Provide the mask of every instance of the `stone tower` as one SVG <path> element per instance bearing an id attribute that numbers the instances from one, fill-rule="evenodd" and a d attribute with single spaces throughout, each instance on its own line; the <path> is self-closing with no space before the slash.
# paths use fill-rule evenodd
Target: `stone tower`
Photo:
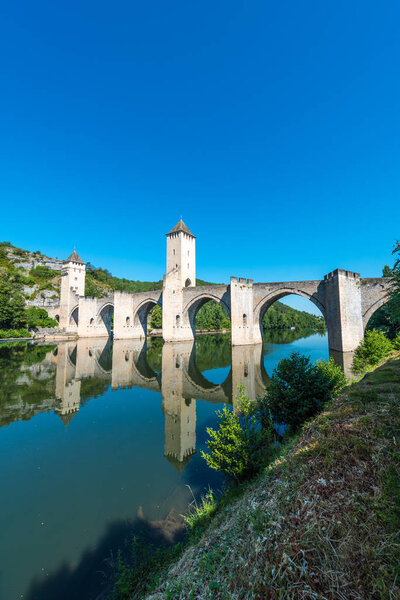
<path id="1" fill-rule="evenodd" d="M 86 269 L 85 264 L 81 259 L 75 250 L 73 252 L 64 263 L 61 273 L 60 311 L 60 327 L 68 329 L 75 329 L 77 326 L 77 315 L 74 315 L 76 318 L 72 318 L 72 324 L 70 323 L 71 313 L 78 304 L 79 300 L 79 296 L 84 296 L 85 292 L 85 273 Z"/>
<path id="2" fill-rule="evenodd" d="M 184 392 L 185 376 L 192 346 L 191 342 L 178 344 L 164 344 L 162 351 L 162 409 L 165 416 L 165 446 L 164 455 L 177 471 L 181 473 L 196 451 L 196 399 L 185 396 Z"/>
<path id="3" fill-rule="evenodd" d="M 195 237 L 181 219 L 175 227 L 170 232 L 166 234 L 167 238 L 167 276 L 176 270 L 177 276 L 176 281 L 180 281 L 180 288 L 196 286 L 195 240 Z"/>
<path id="4" fill-rule="evenodd" d="M 76 354 L 77 348 L 75 343 L 66 342 L 58 345 L 57 352 L 57 359 L 56 382 L 55 397 L 57 401 L 57 407 L 54 412 L 59 415 L 66 427 L 79 410 L 80 406 L 80 395 L 81 381 L 76 378 Z"/>
<path id="5" fill-rule="evenodd" d="M 163 285 L 163 334 L 164 340 L 169 341 L 189 338 L 182 321 L 183 301 L 182 290 L 186 287 L 196 286 L 196 274 L 195 237 L 181 219 L 173 229 L 166 234 L 167 238 L 167 269 Z"/>

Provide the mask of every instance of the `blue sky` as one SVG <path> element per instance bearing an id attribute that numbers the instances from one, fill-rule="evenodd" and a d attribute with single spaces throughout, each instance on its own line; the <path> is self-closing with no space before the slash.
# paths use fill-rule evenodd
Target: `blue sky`
<path id="1" fill-rule="evenodd" d="M 83 259 L 108 268 L 116 275 L 145 280 L 160 279 L 165 271 L 165 234 L 182 216 L 197 238 L 197 277 L 218 282 L 228 281 L 231 274 L 266 281 L 321 278 L 336 267 L 359 271 L 364 276 L 380 275 L 383 264 L 392 262 L 391 250 L 400 233 L 400 127 L 399 110 L 400 6 L 399 2 L 345 1 L 207 1 L 94 2 L 72 1 L 67 3 L 43 2 L 0 3 L 0 196 L 1 204 L 0 239 L 64 259 L 75 245 Z"/>

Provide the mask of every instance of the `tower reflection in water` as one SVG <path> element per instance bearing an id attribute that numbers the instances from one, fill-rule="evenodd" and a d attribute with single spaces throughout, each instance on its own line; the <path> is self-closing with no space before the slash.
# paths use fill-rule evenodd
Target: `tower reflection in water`
<path id="1" fill-rule="evenodd" d="M 165 416 L 165 456 L 178 471 L 182 471 L 196 450 L 196 400 L 217 403 L 231 403 L 239 385 L 243 385 L 252 399 L 265 393 L 267 376 L 263 364 L 263 344 L 240 347 L 229 347 L 230 356 L 226 356 L 224 366 L 230 370 L 223 383 L 215 384 L 206 379 L 198 367 L 196 359 L 196 344 L 192 342 L 168 343 L 160 345 L 156 360 L 157 364 L 154 368 L 149 364 L 147 342 L 140 340 L 116 340 L 111 344 L 109 340 L 84 338 L 77 341 L 59 344 L 56 351 L 45 358 L 56 364 L 55 411 L 67 425 L 78 412 L 82 403 L 81 392 L 82 383 L 88 380 L 102 381 L 114 390 L 135 387 L 144 388 L 161 393 L 163 412 Z M 207 370 L 207 360 L 202 359 L 202 371 Z M 210 356 L 209 368 L 213 368 L 214 356 Z"/>

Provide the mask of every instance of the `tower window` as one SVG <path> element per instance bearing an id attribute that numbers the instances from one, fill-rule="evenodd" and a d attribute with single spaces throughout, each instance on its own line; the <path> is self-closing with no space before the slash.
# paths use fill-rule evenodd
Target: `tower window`
<path id="1" fill-rule="evenodd" d="M 130 327 L 128 326 L 130 326 L 130 318 L 128 315 L 126 318 L 126 326 Z"/>
<path id="2" fill-rule="evenodd" d="M 173 255 L 175 255 L 175 251 L 176 252 L 174 248 L 173 250 Z"/>
<path id="3" fill-rule="evenodd" d="M 247 315 L 245 314 L 243 314 L 243 325 L 246 326 L 247 324 Z"/>
<path id="4" fill-rule="evenodd" d="M 180 324 L 180 315 L 176 315 L 176 326 L 179 326 Z"/>
<path id="5" fill-rule="evenodd" d="M 189 266 L 189 262 L 187 265 L 188 270 L 190 267 Z"/>

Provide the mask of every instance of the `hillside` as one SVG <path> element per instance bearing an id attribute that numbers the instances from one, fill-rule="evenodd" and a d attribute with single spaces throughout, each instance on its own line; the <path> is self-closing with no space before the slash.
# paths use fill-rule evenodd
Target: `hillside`
<path id="1" fill-rule="evenodd" d="M 16 247 L 9 242 L 0 242 L 0 278 L 8 279 L 11 285 L 17 290 L 19 297 L 23 297 L 26 307 L 33 306 L 48 308 L 59 303 L 61 272 L 63 261 L 57 258 L 52 258 L 43 254 L 38 250 L 33 252 Z M 162 280 L 154 281 L 142 281 L 116 277 L 106 269 L 87 263 L 85 296 L 105 297 L 117 290 L 133 293 L 151 290 L 161 289 L 163 284 Z M 264 317 L 263 324 L 265 329 L 274 329 L 303 328 L 322 329 L 325 325 L 323 318 L 315 316 L 303 311 L 299 311 L 277 301 L 268 311 Z M 230 329 L 230 322 L 227 314 L 221 306 L 213 302 L 209 302 L 200 309 L 197 318 L 196 325 L 199 329 L 208 330 Z M 161 327 L 161 311 L 157 306 L 151 318 L 151 327 L 156 328 Z M 195 284 L 199 286 L 209 284 L 209 282 L 197 279 Z M 13 302 L 11 295 L 8 302 Z"/>
<path id="2" fill-rule="evenodd" d="M 49 306 L 59 301 L 60 289 L 60 274 L 63 264 L 63 260 L 46 256 L 38 250 L 33 252 L 16 247 L 9 242 L 0 242 L 0 274 L 6 272 L 16 275 L 19 281 L 23 286 L 22 291 L 27 305 L 42 306 Z M 155 281 L 147 281 L 131 280 L 114 276 L 106 269 L 94 267 L 91 263 L 87 263 L 85 296 L 105 297 L 116 290 L 134 293 L 151 290 L 162 289 L 163 280 Z M 197 279 L 195 285 L 204 285 L 208 282 Z"/>

